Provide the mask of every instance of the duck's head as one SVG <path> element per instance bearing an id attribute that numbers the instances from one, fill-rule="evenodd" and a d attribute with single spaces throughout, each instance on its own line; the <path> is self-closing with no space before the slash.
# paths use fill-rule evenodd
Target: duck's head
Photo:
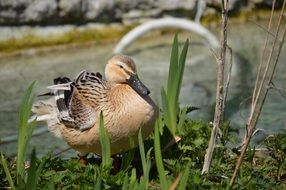
<path id="1" fill-rule="evenodd" d="M 140 81 L 136 72 L 136 67 L 134 62 L 129 56 L 123 55 L 116 55 L 111 58 L 108 62 L 105 68 L 105 76 L 107 81 L 113 82 L 119 84 L 124 84 L 124 83 L 128 84 L 139 94 L 144 95 L 148 95 L 150 92 L 148 88 Z"/>

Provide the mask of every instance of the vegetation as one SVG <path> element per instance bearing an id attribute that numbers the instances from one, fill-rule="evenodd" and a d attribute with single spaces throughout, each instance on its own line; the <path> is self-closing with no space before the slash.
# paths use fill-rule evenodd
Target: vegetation
<path id="1" fill-rule="evenodd" d="M 162 88 L 161 93 L 162 102 L 161 104 L 162 110 L 155 124 L 154 135 L 144 143 L 140 130 L 138 136 L 139 147 L 122 154 L 121 166 L 119 170 L 112 164 L 116 161 L 111 158 L 109 137 L 104 128 L 102 112 L 100 116 L 100 135 L 102 155 L 101 160 L 92 158 L 87 165 L 83 165 L 76 159 L 63 160 L 59 157 L 54 157 L 50 154 L 40 158 L 35 157 L 37 152 L 33 149 L 29 163 L 25 157 L 35 122 L 28 122 L 33 101 L 32 90 L 34 82 L 28 89 L 23 98 L 19 111 L 18 148 L 16 160 L 11 160 L 1 153 L 0 187 L 5 189 L 122 189 L 127 190 L 132 189 L 171 189 L 267 189 L 286 189 L 286 132 L 269 136 L 263 143 L 264 149 L 257 150 L 256 147 L 250 147 L 249 143 L 253 134 L 267 94 L 278 60 L 286 34 L 285 29 L 282 35 L 282 39 L 278 40 L 282 21 L 286 4 L 285 0 L 282 9 L 274 38 L 274 44 L 271 49 L 271 53 L 265 67 L 264 76 L 260 79 L 263 66 L 263 62 L 260 63 L 253 95 L 252 110 L 246 127 L 247 131 L 241 147 L 236 147 L 239 143 L 236 138 L 238 131 L 232 128 L 230 123 L 223 121 L 224 103 L 219 110 L 221 115 L 216 123 L 210 124 L 191 120 L 186 116 L 196 108 L 190 107 L 180 107 L 178 97 L 179 97 L 184 68 L 188 47 L 188 39 L 185 43 L 180 54 L 177 35 L 174 39 L 169 70 L 167 89 Z M 218 79 L 223 77 L 223 70 L 227 45 L 226 31 L 227 33 L 227 10 L 223 9 L 223 17 L 221 47 L 221 56 L 214 55 L 218 62 Z M 205 152 L 211 152 L 207 170 L 203 171 Z M 223 90 L 223 79 L 218 85 L 218 92 Z M 229 1 L 225 0 L 221 2 L 225 9 Z M 267 37 L 262 57 L 264 57 L 268 41 Z M 222 101 L 221 97 L 226 98 L 226 91 L 224 96 L 218 96 L 217 101 Z M 271 18 L 267 32 L 270 36 Z M 207 146 L 209 139 L 212 146 Z M 267 84 L 267 88 L 263 88 L 263 84 Z M 275 10 L 273 5 L 272 14 Z M 212 132 L 216 130 L 220 132 Z"/>
<path id="2" fill-rule="evenodd" d="M 110 154 L 109 139 L 103 128 L 103 117 L 101 117 L 100 128 L 101 146 L 103 154 L 102 162 L 98 164 L 92 158 L 86 166 L 79 163 L 77 157 L 66 160 L 48 154 L 41 158 L 36 158 L 36 150 L 32 152 L 29 164 L 25 160 L 26 151 L 35 122 L 28 123 L 33 98 L 32 93 L 33 83 L 28 89 L 22 101 L 19 114 L 19 129 L 18 152 L 16 161 L 8 158 L 1 154 L 0 188 L 23 189 L 133 189 L 227 189 L 236 161 L 240 153 L 238 148 L 234 148 L 238 143 L 236 138 L 237 132 L 227 123 L 220 124 L 221 136 L 218 138 L 210 172 L 201 176 L 201 170 L 204 162 L 204 158 L 211 132 L 211 126 L 207 123 L 189 120 L 186 116 L 188 112 L 195 110 L 190 107 L 180 108 L 178 102 L 184 64 L 188 45 L 188 40 L 179 56 L 177 35 L 175 37 L 172 52 L 167 90 L 162 89 L 162 111 L 155 125 L 154 135 L 144 143 L 140 131 L 138 137 L 139 147 L 122 154 L 122 161 L 121 168 L 117 173 L 113 171 L 112 161 Z M 236 189 L 286 189 L 286 147 L 286 133 L 267 138 L 265 143 L 266 151 L 257 151 L 253 149 L 248 149 L 238 176 L 237 183 L 231 188 Z M 180 136 L 179 140 L 169 146 L 172 139 Z M 264 153 L 262 157 L 259 153 Z"/>

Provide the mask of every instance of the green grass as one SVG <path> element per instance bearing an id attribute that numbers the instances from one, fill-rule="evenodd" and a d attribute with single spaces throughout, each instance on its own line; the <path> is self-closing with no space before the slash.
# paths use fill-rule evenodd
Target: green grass
<path id="1" fill-rule="evenodd" d="M 174 185 L 178 189 L 227 189 L 239 152 L 234 148 L 237 143 L 237 130 L 231 128 L 230 123 L 225 123 L 221 126 L 222 134 L 218 140 L 213 160 L 213 165 L 208 175 L 200 175 L 204 157 L 211 131 L 210 125 L 206 122 L 189 120 L 186 113 L 194 109 L 188 108 L 180 108 L 178 99 L 183 73 L 184 62 L 187 50 L 187 40 L 179 57 L 179 49 L 177 35 L 174 39 L 170 69 L 167 91 L 162 90 L 162 111 L 156 122 L 154 135 L 143 143 L 141 131 L 139 131 L 138 138 L 139 147 L 122 154 L 123 158 L 121 170 L 117 174 L 112 174 L 112 160 L 110 156 L 110 143 L 103 125 L 104 117 L 100 115 L 100 134 L 102 154 L 102 161 L 99 165 L 91 161 L 88 165 L 84 166 L 79 163 L 77 157 L 64 160 L 60 157 L 53 158 L 50 154 L 38 159 L 34 149 L 31 155 L 30 166 L 27 170 L 24 166 L 26 152 L 35 122 L 27 123 L 33 99 L 32 93 L 33 83 L 28 89 L 23 98 L 19 114 L 19 128 L 18 153 L 16 161 L 1 154 L 0 188 L 23 189 L 122 189 L 126 190 L 161 189 L 167 189 Z M 285 160 L 286 154 L 286 132 L 266 139 L 265 146 L 268 150 L 262 157 L 257 151 L 248 151 L 239 174 L 237 184 L 232 188 L 237 189 L 286 189 L 286 164 Z M 163 152 L 161 148 L 166 146 L 174 135 L 180 135 L 181 141 Z"/>

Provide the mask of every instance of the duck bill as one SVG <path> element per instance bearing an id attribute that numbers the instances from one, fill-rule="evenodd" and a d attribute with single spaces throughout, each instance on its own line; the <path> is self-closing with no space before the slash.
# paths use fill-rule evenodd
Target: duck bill
<path id="1" fill-rule="evenodd" d="M 150 92 L 148 88 L 141 82 L 137 75 L 132 74 L 128 80 L 127 81 L 128 83 L 138 94 L 143 95 L 148 95 Z"/>

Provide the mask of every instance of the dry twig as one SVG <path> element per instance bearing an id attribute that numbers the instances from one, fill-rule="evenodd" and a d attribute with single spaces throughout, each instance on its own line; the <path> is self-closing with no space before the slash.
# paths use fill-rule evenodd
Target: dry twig
<path id="1" fill-rule="evenodd" d="M 281 29 L 281 23 L 284 16 L 285 6 L 286 0 L 284 0 L 283 4 L 276 29 L 274 38 L 273 43 L 268 56 L 266 64 L 264 60 L 265 53 L 269 38 L 273 13 L 275 1 L 273 1 L 272 12 L 268 27 L 268 33 L 266 39 L 265 44 L 259 66 L 252 99 L 251 109 L 247 124 L 246 125 L 246 133 L 243 141 L 243 145 L 241 153 L 237 161 L 235 169 L 232 178 L 230 182 L 230 189 L 233 186 L 244 157 L 252 136 L 256 128 L 257 123 L 260 115 L 267 95 L 269 90 L 269 86 L 271 85 L 273 76 L 277 65 L 281 50 L 283 45 L 286 32 L 286 25 L 284 29 Z M 281 39 L 279 41 L 279 34 L 282 33 Z"/>
<path id="2" fill-rule="evenodd" d="M 218 127 L 222 120 L 224 111 L 225 98 L 227 97 L 227 91 L 224 86 L 224 73 L 225 63 L 227 44 L 227 30 L 228 8 L 228 0 L 222 0 L 222 22 L 220 48 L 220 53 L 218 57 L 215 53 L 214 55 L 216 59 L 217 63 L 217 78 L 216 99 L 215 115 L 214 117 L 213 126 L 211 136 L 206 154 L 205 155 L 204 163 L 202 171 L 202 174 L 210 172 L 209 171 L 210 166 L 212 159 L 214 150 L 216 143 L 217 135 L 218 131 Z M 228 89 L 229 82 L 228 83 L 227 81 L 226 86 Z M 230 77 L 230 72 L 229 75 Z"/>

